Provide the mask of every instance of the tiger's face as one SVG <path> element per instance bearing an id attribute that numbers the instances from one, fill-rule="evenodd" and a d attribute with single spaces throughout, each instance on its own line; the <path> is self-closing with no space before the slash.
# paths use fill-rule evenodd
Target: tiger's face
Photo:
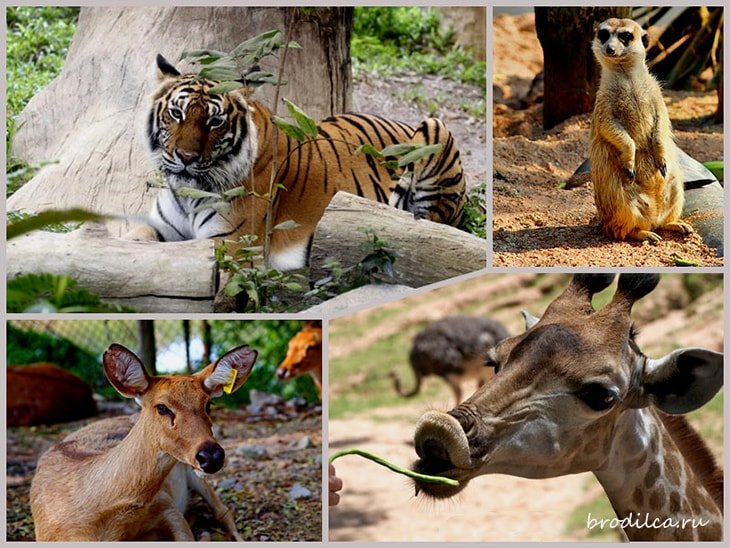
<path id="1" fill-rule="evenodd" d="M 239 185 L 250 175 L 256 156 L 257 133 L 250 107 L 242 90 L 235 90 L 226 94 L 212 95 L 208 91 L 217 83 L 206 79 L 197 80 L 193 75 L 182 75 L 159 54 L 157 60 L 161 83 L 153 98 L 153 103 L 148 120 L 148 137 L 154 162 L 163 171 L 168 182 L 173 188 L 185 186 L 220 192 Z"/>

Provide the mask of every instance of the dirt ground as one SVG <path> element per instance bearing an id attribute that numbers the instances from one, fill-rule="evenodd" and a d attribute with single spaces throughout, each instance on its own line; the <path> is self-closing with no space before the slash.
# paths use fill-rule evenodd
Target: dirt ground
<path id="1" fill-rule="evenodd" d="M 234 510 L 237 527 L 246 541 L 317 541 L 322 539 L 321 469 L 321 408 L 317 406 L 296 412 L 282 412 L 272 416 L 222 408 L 213 411 L 214 432 L 226 452 L 226 464 L 220 472 L 206 478 L 215 488 L 223 503 Z M 91 420 L 86 420 L 50 427 L 10 427 L 7 431 L 7 541 L 35 540 L 29 499 L 30 485 L 38 458 L 51 445 Z M 224 540 L 224 531 L 214 519 L 208 505 L 196 495 L 191 499 L 186 516 L 197 539 Z M 114 414 L 107 411 L 101 417 Z"/>
<path id="2" fill-rule="evenodd" d="M 558 188 L 588 156 L 590 114 L 575 116 L 546 132 L 542 129 L 542 105 L 531 86 L 534 78 L 542 68 L 542 50 L 535 34 L 534 14 L 500 15 L 494 18 L 494 134 L 494 182 L 493 192 L 494 266 L 673 266 L 675 259 L 689 260 L 703 266 L 722 265 L 722 260 L 695 234 L 685 237 L 662 231 L 663 241 L 656 245 L 634 242 L 613 242 L 601 233 L 596 217 L 591 182 L 570 190 Z M 723 159 L 723 127 L 709 119 L 718 106 L 716 93 L 664 91 L 678 145 L 699 161 Z"/>
<path id="3" fill-rule="evenodd" d="M 535 541 L 588 540 L 588 531 L 582 524 L 592 503 L 603 496 L 601 487 L 590 473 L 543 480 L 532 480 L 500 475 L 478 477 L 458 496 L 447 501 L 434 502 L 415 495 L 410 481 L 358 456 L 346 456 L 334 461 L 338 476 L 344 480 L 341 503 L 329 512 L 329 539 L 335 541 Z M 409 344 L 396 338 L 415 324 L 459 313 L 491 317 L 503 322 L 511 333 L 521 332 L 524 326 L 518 310 L 525 308 L 540 316 L 554 291 L 565 286 L 568 276 L 521 273 L 512 275 L 486 275 L 365 311 L 331 322 L 330 356 L 341 360 L 359 352 L 371 351 L 377 341 L 395 339 L 394 344 Z M 699 346 L 723 351 L 723 332 L 722 287 L 700 289 L 701 296 L 689 304 L 687 279 L 666 275 L 655 291 L 635 306 L 634 319 L 639 330 L 638 342 L 647 356 L 658 357 L 680 346 Z M 405 467 L 416 459 L 412 440 L 417 418 L 428 409 L 450 409 L 453 405 L 451 392 L 439 378 L 427 377 L 423 384 L 442 384 L 437 398 L 366 409 L 329 421 L 329 451 L 355 447 L 372 452 Z M 340 377 L 330 375 L 330 400 L 353 390 L 369 376 L 383 373 L 352 371 Z M 702 431 L 716 432 L 707 442 L 722 461 L 722 419 L 713 416 L 701 424 Z M 338 330 L 360 334 L 345 340 L 337 336 Z M 600 509 L 602 518 L 613 518 L 606 502 Z M 602 540 L 619 540 L 618 533 L 607 531 Z M 706 275 L 696 275 L 695 281 L 700 284 L 707 282 Z M 409 367 L 404 362 L 398 369 L 403 376 Z M 464 386 L 466 394 L 472 394 L 475 384 Z M 571 513 L 579 524 L 569 525 Z M 410 374 L 405 384 L 412 384 Z"/>

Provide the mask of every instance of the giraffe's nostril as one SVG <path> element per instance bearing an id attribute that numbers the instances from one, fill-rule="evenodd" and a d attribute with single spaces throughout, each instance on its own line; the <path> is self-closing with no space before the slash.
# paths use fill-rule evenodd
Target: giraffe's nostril
<path id="1" fill-rule="evenodd" d="M 426 458 L 443 462 L 450 463 L 450 459 L 448 451 L 441 441 L 434 439 L 428 439 L 423 444 L 423 448 Z"/>

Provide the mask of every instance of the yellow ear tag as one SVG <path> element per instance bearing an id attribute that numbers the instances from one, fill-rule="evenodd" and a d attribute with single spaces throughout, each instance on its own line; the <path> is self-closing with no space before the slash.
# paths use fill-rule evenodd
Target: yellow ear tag
<path id="1" fill-rule="evenodd" d="M 230 394 L 232 392 L 235 381 L 237 377 L 237 373 L 238 373 L 237 369 L 232 368 L 231 371 L 231 377 L 229 383 L 224 386 L 223 390 L 226 394 Z"/>

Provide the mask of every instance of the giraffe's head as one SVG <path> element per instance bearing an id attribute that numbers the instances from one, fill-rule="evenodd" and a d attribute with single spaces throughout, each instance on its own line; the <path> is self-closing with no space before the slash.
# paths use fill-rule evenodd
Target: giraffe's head
<path id="1" fill-rule="evenodd" d="M 526 331 L 521 335 L 505 339 L 489 352 L 485 364 L 494 367 L 496 374 L 493 380 L 448 413 L 429 411 L 420 418 L 415 433 L 415 446 L 419 459 L 414 466 L 416 471 L 458 479 L 460 486 L 454 487 L 431 483 L 417 483 L 417 489 L 437 498 L 449 497 L 460 491 L 475 476 L 498 473 L 530 478 L 544 478 L 602 469 L 615 446 L 614 438 L 621 415 L 637 408 L 653 406 L 667 413 L 684 413 L 700 407 L 716 394 L 722 385 L 722 354 L 698 348 L 679 349 L 659 359 L 651 359 L 642 354 L 634 339 L 631 316 L 632 305 L 653 290 L 659 281 L 659 275 L 624 274 L 620 276 L 616 293 L 611 302 L 598 311 L 592 309 L 592 296 L 608 287 L 615 277 L 611 274 L 576 274 L 564 292 L 550 304 L 540 320 L 525 313 Z"/>

